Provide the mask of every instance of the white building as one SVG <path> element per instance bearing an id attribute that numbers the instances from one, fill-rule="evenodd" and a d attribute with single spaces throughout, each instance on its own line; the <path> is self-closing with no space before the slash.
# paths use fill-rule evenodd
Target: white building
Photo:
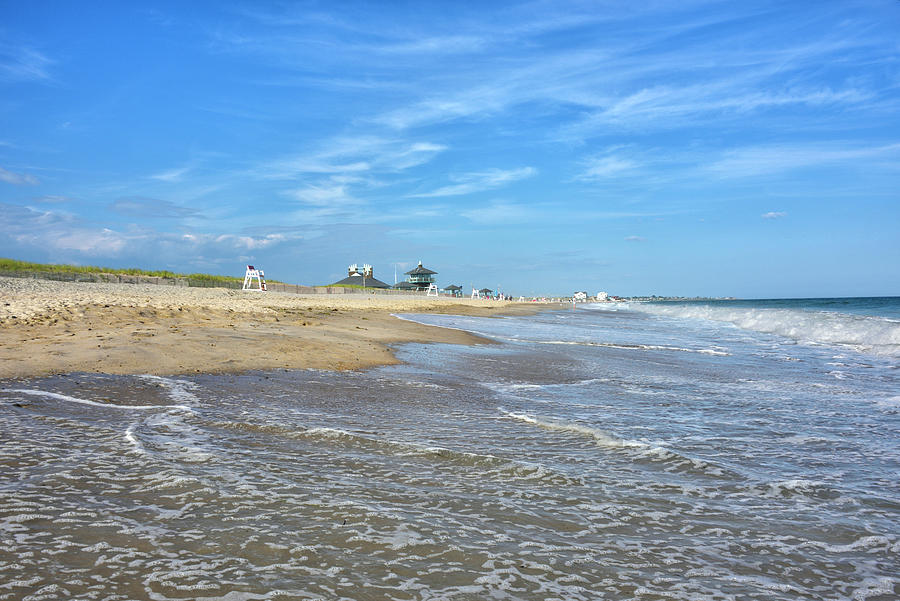
<path id="1" fill-rule="evenodd" d="M 601 292 L 598 292 L 596 296 L 596 300 L 599 301 L 603 302 L 608 300 L 609 296 L 607 292 Z"/>

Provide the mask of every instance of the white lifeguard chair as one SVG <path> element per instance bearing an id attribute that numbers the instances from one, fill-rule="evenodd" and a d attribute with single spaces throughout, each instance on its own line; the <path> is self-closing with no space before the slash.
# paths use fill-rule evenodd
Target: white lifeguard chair
<path id="1" fill-rule="evenodd" d="M 439 297 L 437 285 L 433 283 L 431 283 L 428 288 L 426 294 L 426 296 L 431 297 Z"/>
<path id="2" fill-rule="evenodd" d="M 475 290 L 474 285 L 472 291 L 471 299 L 480 299 L 480 293 L 476 288 Z"/>
<path id="3" fill-rule="evenodd" d="M 242 290 L 263 291 L 267 291 L 263 270 L 257 269 L 251 265 L 247 265 Z"/>

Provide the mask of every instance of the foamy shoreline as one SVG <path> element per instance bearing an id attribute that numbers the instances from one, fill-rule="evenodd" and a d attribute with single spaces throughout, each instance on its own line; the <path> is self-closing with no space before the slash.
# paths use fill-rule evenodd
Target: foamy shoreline
<path id="1" fill-rule="evenodd" d="M 300 295 L 270 292 L 249 292 L 217 288 L 192 288 L 139 284 L 82 283 L 0 277 L 0 377 L 23 377 L 80 371 L 112 373 L 138 373 L 169 374 L 283 368 L 355 369 L 396 362 L 387 345 L 400 342 L 440 342 L 470 344 L 480 340 L 467 333 L 434 328 L 394 318 L 390 313 L 431 312 L 486 315 L 509 312 L 532 313 L 548 306 L 530 303 L 429 297 L 358 294 L 346 295 Z"/>

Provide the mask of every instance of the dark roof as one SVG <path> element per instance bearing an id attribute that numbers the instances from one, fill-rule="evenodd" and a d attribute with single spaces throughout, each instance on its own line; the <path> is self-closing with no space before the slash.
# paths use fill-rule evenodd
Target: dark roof
<path id="1" fill-rule="evenodd" d="M 416 285 L 409 282 L 399 282 L 393 286 L 394 289 L 399 290 L 418 290 L 419 286 Z"/>
<path id="2" fill-rule="evenodd" d="M 365 283 L 365 287 L 370 288 L 390 288 L 390 285 L 371 277 L 364 278 L 361 274 L 354 274 L 330 285 L 334 286 L 353 285 L 362 287 Z"/>
<path id="3" fill-rule="evenodd" d="M 460 290 L 463 288 L 460 286 L 454 285 L 450 285 L 443 288 L 446 290 Z"/>
<path id="4" fill-rule="evenodd" d="M 491 289 L 483 288 L 484 289 L 480 289 L 479 292 L 484 293 L 491 293 L 492 291 Z"/>
<path id="5" fill-rule="evenodd" d="M 427 269 L 422 266 L 421 262 L 419 262 L 417 267 L 410 271 L 406 272 L 407 275 L 423 275 L 436 274 L 437 272 Z"/>

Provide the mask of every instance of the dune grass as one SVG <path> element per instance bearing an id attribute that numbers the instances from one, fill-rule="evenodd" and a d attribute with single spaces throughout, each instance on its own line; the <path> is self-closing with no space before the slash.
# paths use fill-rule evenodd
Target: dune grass
<path id="1" fill-rule="evenodd" d="M 166 270 L 145 270 L 134 268 L 114 268 L 95 266 L 86 266 L 59 264 L 48 264 L 34 263 L 6 258 L 0 258 L 0 271 L 11 272 L 41 272 L 81 274 L 103 273 L 110 274 L 168 278 L 182 278 L 205 281 L 212 283 L 217 282 L 241 282 L 244 278 L 199 273 L 185 274 L 177 273 Z"/>

